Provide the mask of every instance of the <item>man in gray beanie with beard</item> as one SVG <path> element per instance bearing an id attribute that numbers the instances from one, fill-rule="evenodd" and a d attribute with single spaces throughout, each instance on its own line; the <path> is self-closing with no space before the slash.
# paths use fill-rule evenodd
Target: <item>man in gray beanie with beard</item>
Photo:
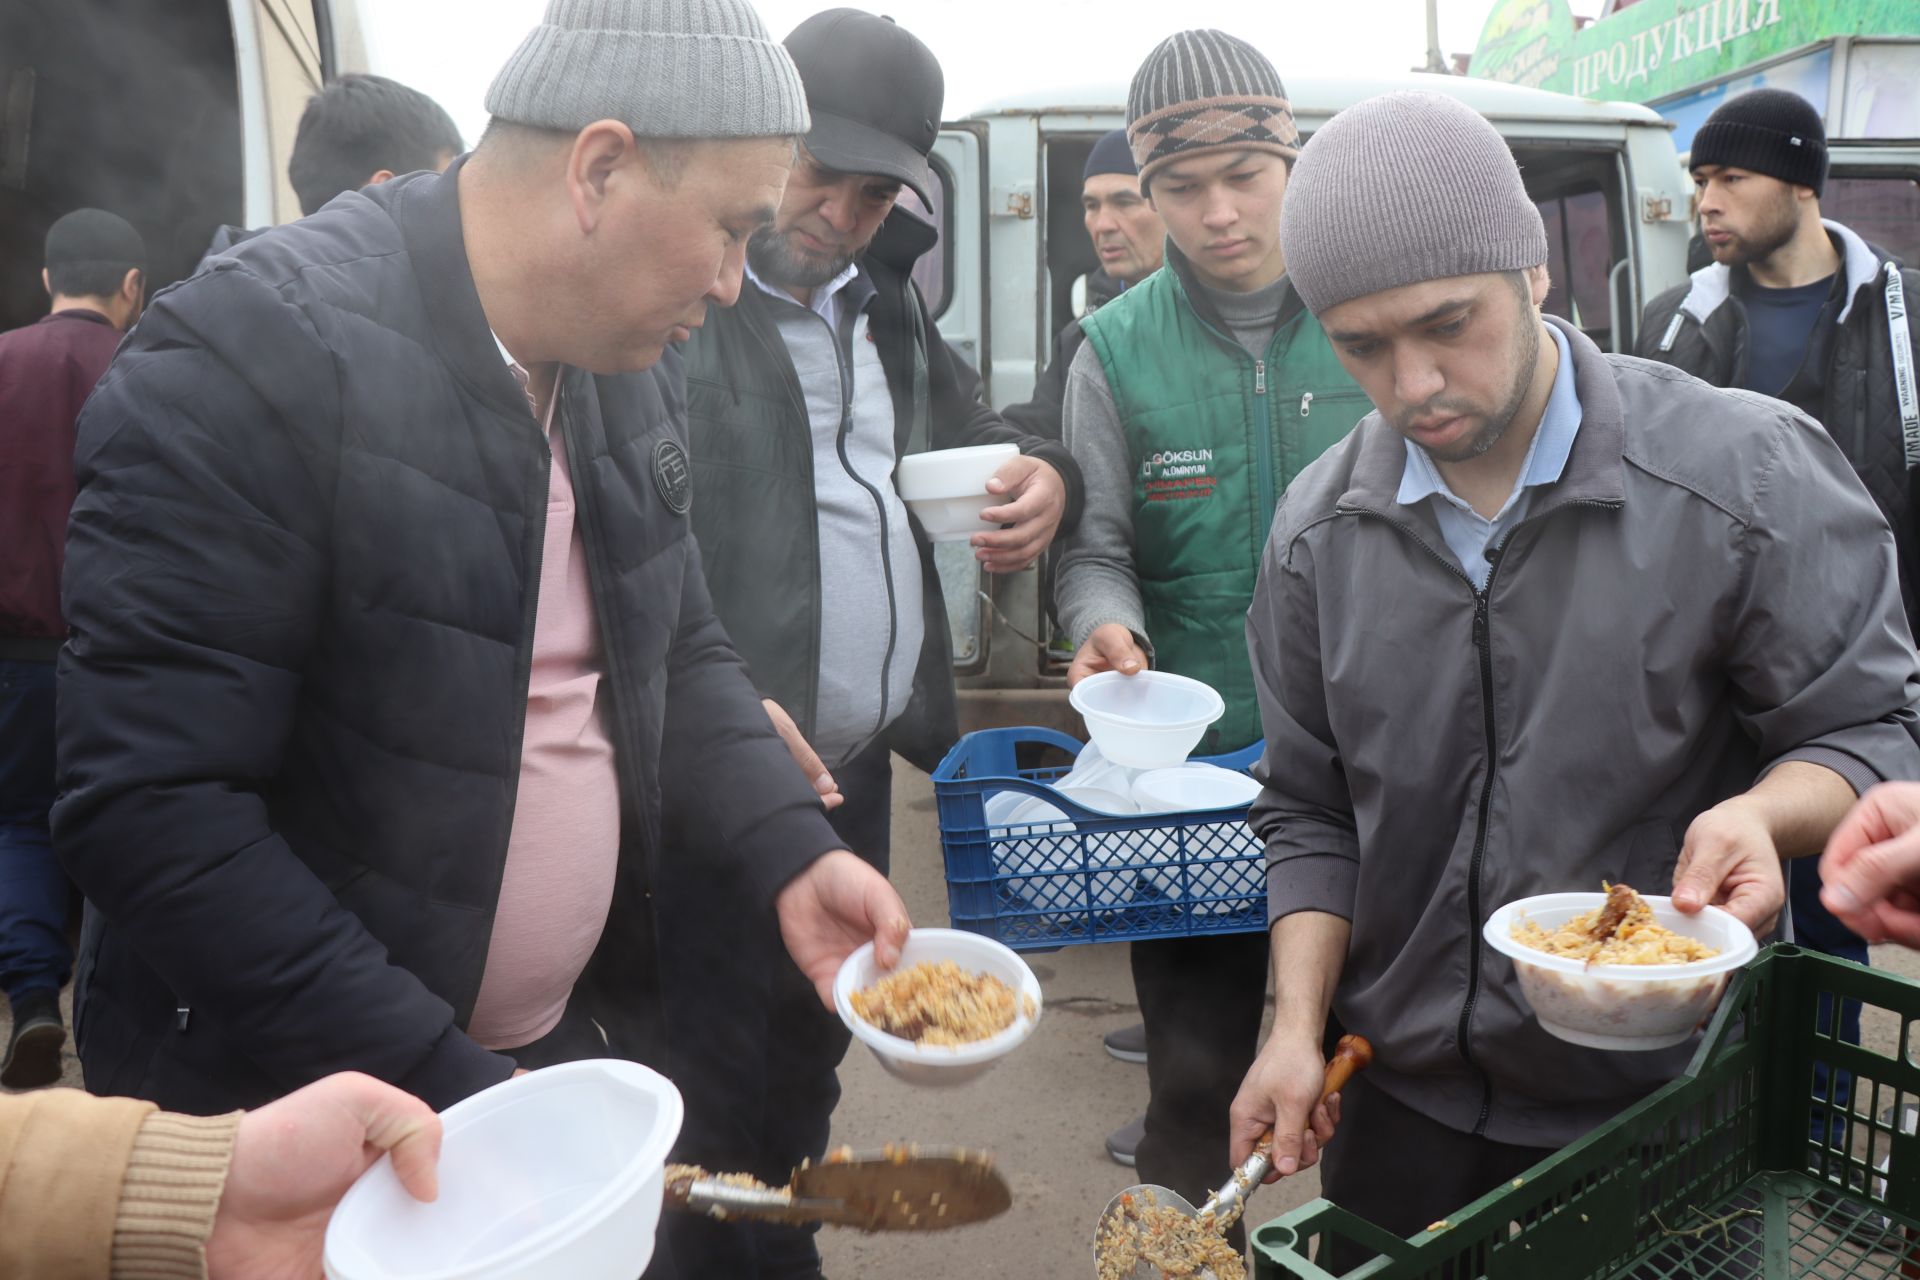
<path id="1" fill-rule="evenodd" d="M 1265 843 L 1277 1008 L 1273 1031 L 1232 1107 L 1236 1160 L 1273 1124 L 1278 1177 L 1320 1161 L 1328 1198 L 1398 1236 L 1413 1235 L 1570 1142 L 1683 1070 L 1696 1041 L 1641 1053 L 1601 1053 L 1548 1035 L 1521 996 L 1510 962 L 1484 944 L 1480 928 L 1497 907 L 1531 895 L 1624 883 L 1693 913 L 1717 903 L 1757 932 L 1769 931 L 1783 901 L 1781 859 L 1814 854 L 1861 790 L 1920 769 L 1912 728 L 1920 685 L 1886 525 L 1837 447 L 1815 423 L 1779 402 L 1713 388 L 1661 365 L 1601 353 L 1577 328 L 1541 311 L 1550 291 L 1542 222 L 1499 133 L 1463 104 L 1432 93 L 1398 93 L 1360 103 L 1334 117 L 1301 152 L 1283 213 L 1281 239 L 1292 281 L 1376 411 L 1297 478 L 1277 510 L 1247 628 L 1267 744 L 1251 824 Z M 1374 1044 L 1374 1067 L 1326 1106 L 1316 1108 L 1327 1013 Z M 1334 1239 L 1320 1265 L 1352 1266 L 1352 1244 Z"/>
<path id="2" fill-rule="evenodd" d="M 739 917 L 776 916 L 783 945 L 818 994 L 866 938 L 894 961 L 908 915 L 884 877 L 845 848 L 779 736 L 714 614 L 690 521 L 690 470 L 678 343 L 739 295 L 747 241 L 776 214 L 808 110 L 794 65 L 742 0 L 555 0 L 487 95 L 495 119 L 471 156 L 336 199 L 315 215 L 249 240 L 155 300 L 80 417 L 65 585 L 71 633 L 59 665 L 57 850 L 90 902 L 80 961 L 80 1054 L 90 1087 L 201 1115 L 258 1105 L 334 1071 L 361 1070 L 445 1107 L 516 1072 L 589 1056 L 667 1061 L 663 986 L 688 977 L 660 947 L 654 895 L 661 864 L 690 855 L 661 840 L 661 757 L 697 761 L 711 828 L 714 883 L 734 886 Z"/>

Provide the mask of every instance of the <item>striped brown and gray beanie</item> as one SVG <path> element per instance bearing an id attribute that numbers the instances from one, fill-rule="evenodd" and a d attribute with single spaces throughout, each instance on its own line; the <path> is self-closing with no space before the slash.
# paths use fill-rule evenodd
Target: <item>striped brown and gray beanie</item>
<path id="1" fill-rule="evenodd" d="M 1214 29 L 1180 31 L 1158 44 L 1136 73 L 1128 91 L 1127 136 L 1139 170 L 1142 191 L 1146 193 L 1155 171 L 1178 159 L 1231 150 L 1262 150 L 1290 159 L 1298 153 L 1298 133 L 1282 81 L 1270 61 L 1246 41 Z"/>
<path id="2" fill-rule="evenodd" d="M 640 136 L 679 138 L 743 138 L 805 135 L 810 126 L 806 94 L 788 50 L 771 38 L 748 0 L 550 0 L 542 21 L 525 39 L 489 87 L 485 105 L 492 116 L 530 126 L 574 132 L 600 119 L 618 119 Z"/>

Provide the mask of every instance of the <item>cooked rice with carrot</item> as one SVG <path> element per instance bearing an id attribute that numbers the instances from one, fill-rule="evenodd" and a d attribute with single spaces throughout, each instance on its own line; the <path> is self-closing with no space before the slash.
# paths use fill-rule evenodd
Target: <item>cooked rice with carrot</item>
<path id="1" fill-rule="evenodd" d="M 986 1039 L 1012 1026 L 1017 1016 L 1033 1017 L 1036 1011 L 1031 997 L 1023 997 L 993 975 L 968 973 L 952 960 L 920 963 L 892 974 L 871 987 L 853 992 L 850 1004 L 859 1018 L 887 1033 L 925 1046 L 956 1046 Z"/>
<path id="2" fill-rule="evenodd" d="M 1603 965 L 1661 965 L 1690 963 L 1720 955 L 1719 949 L 1659 926 L 1648 903 L 1628 885 L 1607 886 L 1608 900 L 1591 911 L 1573 917 L 1551 933 L 1522 917 L 1513 924 L 1512 937 L 1523 945 L 1553 955 Z"/>

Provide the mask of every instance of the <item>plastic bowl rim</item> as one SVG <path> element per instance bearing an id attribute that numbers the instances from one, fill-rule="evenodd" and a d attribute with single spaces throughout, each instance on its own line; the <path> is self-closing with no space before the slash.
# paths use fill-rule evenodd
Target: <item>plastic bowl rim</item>
<path id="1" fill-rule="evenodd" d="M 1003 953 L 1018 965 L 1021 981 L 1019 994 L 1033 998 L 1034 1008 L 1030 1017 L 1021 1006 L 1017 1009 L 1014 1024 L 991 1037 L 959 1046 L 923 1046 L 883 1031 L 858 1016 L 852 1008 L 853 976 L 859 966 L 872 956 L 875 944 L 868 942 L 848 956 L 835 978 L 835 1008 L 850 1031 L 870 1048 L 888 1058 L 910 1065 L 953 1068 L 975 1066 L 1007 1055 L 1031 1034 L 1043 1014 L 1044 1002 L 1037 977 L 1019 954 L 995 939 L 965 930 L 915 927 L 908 936 L 936 943 L 956 935 Z"/>
<path id="2" fill-rule="evenodd" d="M 649 1140 L 632 1154 L 625 1169 L 567 1214 L 485 1260 L 400 1276 L 387 1269 L 365 1280 L 461 1280 L 473 1276 L 487 1276 L 537 1260 L 534 1255 L 580 1238 L 591 1225 L 611 1218 L 614 1203 L 632 1197 L 649 1178 L 654 1162 L 649 1154 L 656 1145 L 662 1170 L 684 1120 L 684 1101 L 670 1079 L 641 1064 L 621 1059 L 588 1059 L 559 1064 L 521 1077 L 512 1077 L 462 1100 L 441 1113 L 444 1140 L 478 1123 L 502 1107 L 504 1092 L 528 1093 L 525 1081 L 539 1076 L 542 1089 L 564 1082 L 564 1078 L 598 1073 L 632 1077 L 637 1072 L 656 1077 L 669 1088 L 658 1096 L 671 1114 L 672 1126 L 657 1125 Z M 351 1246 L 361 1258 L 372 1258 L 363 1245 Z M 331 1267 L 339 1268 L 341 1260 L 326 1258 Z M 381 1156 L 381 1163 L 391 1164 L 391 1154 Z M 565 1232 L 565 1241 L 555 1240 Z"/>
<path id="3" fill-rule="evenodd" d="M 1597 892 L 1571 892 L 1534 895 L 1505 904 L 1494 912 L 1483 927 L 1483 938 L 1495 949 L 1515 961 L 1562 974 L 1595 979 L 1641 981 L 1681 980 L 1713 976 L 1740 968 L 1757 956 L 1759 947 L 1749 927 L 1720 907 L 1708 905 L 1692 919 L 1714 919 L 1736 940 L 1718 956 L 1677 965 L 1592 964 L 1539 951 L 1515 940 L 1510 933 L 1514 917 L 1526 909 L 1549 910 L 1575 906 L 1577 912 L 1590 910 L 1604 902 L 1606 894 Z M 1657 919 L 1682 915 L 1666 895 L 1641 895 L 1653 910 Z"/>
<path id="4" fill-rule="evenodd" d="M 1221 718 L 1225 711 L 1224 699 L 1217 690 L 1201 681 L 1175 673 L 1150 669 L 1131 676 L 1115 671 L 1099 672 L 1084 678 L 1069 691 L 1069 705 L 1084 717 L 1099 720 L 1134 731 L 1189 731 L 1197 723 L 1203 727 Z M 1210 709 L 1202 718 L 1170 723 L 1146 722 L 1119 715 L 1097 708 L 1089 708 L 1084 702 L 1084 693 L 1090 688 L 1096 689 L 1118 681 L 1148 679 L 1153 682 L 1194 688 L 1205 692 L 1210 700 Z"/>

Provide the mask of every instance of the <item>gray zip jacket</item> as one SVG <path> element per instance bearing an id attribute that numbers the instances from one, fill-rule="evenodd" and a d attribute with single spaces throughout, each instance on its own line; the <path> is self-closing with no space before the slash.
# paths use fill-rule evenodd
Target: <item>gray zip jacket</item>
<path id="1" fill-rule="evenodd" d="M 1682 1071 L 1693 1048 L 1616 1054 L 1576 1047 L 1545 1034 L 1524 1005 L 1510 962 L 1480 940 L 1482 923 L 1500 905 L 1536 893 L 1599 888 L 1603 879 L 1666 893 L 1691 819 L 1789 759 L 1827 765 L 1861 791 L 1879 779 L 1920 777 L 1915 703 L 1920 687 L 1886 523 L 1822 428 L 1777 400 L 1712 387 L 1665 365 L 1602 353 L 1578 331 L 1560 324 L 1571 346 L 1583 422 L 1561 481 L 1536 493 L 1529 514 L 1496 549 L 1483 593 L 1457 567 L 1427 506 L 1396 503 L 1405 445 L 1376 412 L 1297 478 L 1279 505 L 1248 624 L 1266 737 L 1262 792 L 1249 820 L 1267 848 L 1269 917 L 1320 910 L 1352 921 L 1352 938 L 1334 1004 L 1343 1026 L 1371 1038 L 1378 1055 L 1369 1079 L 1393 1096 L 1453 1128 L 1512 1145 L 1562 1146 Z"/>

